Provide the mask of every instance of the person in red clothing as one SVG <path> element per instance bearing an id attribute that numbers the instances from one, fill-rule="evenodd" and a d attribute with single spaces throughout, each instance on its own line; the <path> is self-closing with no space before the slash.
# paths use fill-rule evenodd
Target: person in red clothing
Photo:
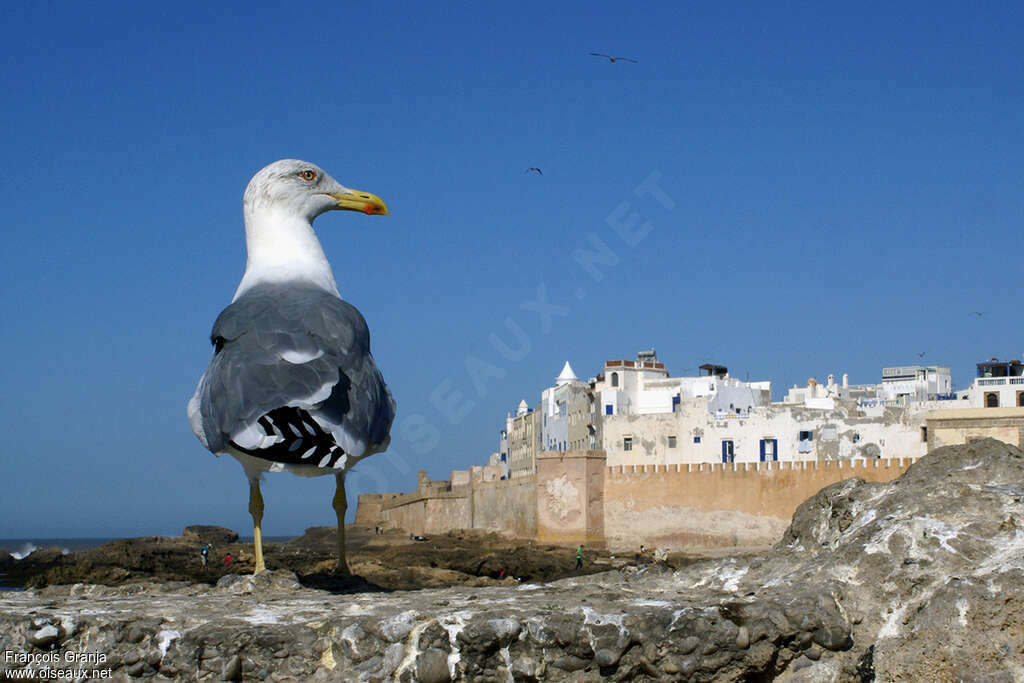
<path id="1" fill-rule="evenodd" d="M 224 566 L 226 567 L 230 566 L 233 557 L 231 553 L 228 553 L 224 558 Z"/>

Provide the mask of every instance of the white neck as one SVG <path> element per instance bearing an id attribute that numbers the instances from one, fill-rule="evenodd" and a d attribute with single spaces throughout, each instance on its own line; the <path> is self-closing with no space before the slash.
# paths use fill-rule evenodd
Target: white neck
<path id="1" fill-rule="evenodd" d="M 245 291 L 258 284 L 299 280 L 318 286 L 340 297 L 330 265 L 308 218 L 272 207 L 262 206 L 255 210 L 246 207 L 245 220 L 247 255 L 246 270 L 232 300 L 237 300 Z"/>

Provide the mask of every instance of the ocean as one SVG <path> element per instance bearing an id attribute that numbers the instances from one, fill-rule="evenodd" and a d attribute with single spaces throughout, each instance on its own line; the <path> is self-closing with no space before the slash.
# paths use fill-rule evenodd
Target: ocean
<path id="1" fill-rule="evenodd" d="M 0 553 L 6 553 L 17 559 L 22 559 L 37 549 L 44 549 L 58 547 L 65 553 L 97 547 L 106 543 L 120 539 L 122 537 L 96 537 L 94 538 L 0 538 Z M 7 591 L 17 591 L 24 590 L 22 586 L 8 583 L 4 572 L 0 571 L 0 592 Z M 264 536 L 264 542 L 283 542 L 291 540 L 292 536 Z M 239 543 L 251 543 L 253 538 L 243 536 L 239 538 Z"/>

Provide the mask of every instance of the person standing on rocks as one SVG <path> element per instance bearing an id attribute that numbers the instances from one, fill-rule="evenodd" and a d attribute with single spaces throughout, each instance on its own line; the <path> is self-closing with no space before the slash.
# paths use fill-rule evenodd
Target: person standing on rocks
<path id="1" fill-rule="evenodd" d="M 581 569 L 583 564 L 583 545 L 578 545 L 576 552 L 576 564 L 575 569 Z"/>
<path id="2" fill-rule="evenodd" d="M 210 549 L 210 544 L 206 543 L 201 550 L 201 554 L 202 568 L 205 569 L 207 568 L 207 562 L 208 556 Z"/>

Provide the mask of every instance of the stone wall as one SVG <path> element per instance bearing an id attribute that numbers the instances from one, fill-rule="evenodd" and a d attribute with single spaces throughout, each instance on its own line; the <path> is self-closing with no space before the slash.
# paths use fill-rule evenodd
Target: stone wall
<path id="1" fill-rule="evenodd" d="M 829 484 L 852 477 L 873 481 L 888 481 L 900 475 L 916 458 L 796 462 L 679 465 L 617 466 L 605 468 L 604 489 L 604 527 L 606 544 L 612 548 L 636 549 L 640 544 L 675 549 L 766 545 L 779 540 L 798 505 Z"/>
<path id="2" fill-rule="evenodd" d="M 975 440 L 990 437 L 1018 447 L 1024 447 L 1024 408 L 1016 407 L 948 410 L 936 410 L 929 413 L 927 422 L 929 450 L 943 446 L 964 444 Z"/>
<path id="3" fill-rule="evenodd" d="M 537 456 L 537 476 L 495 481 L 491 468 L 472 468 L 468 477 L 457 470 L 447 482 L 419 478 L 419 490 L 404 494 L 366 494 L 359 496 L 357 523 L 382 525 L 419 535 L 441 534 L 457 529 L 480 529 L 556 544 L 605 544 L 612 548 L 635 549 L 641 544 L 672 549 L 755 546 L 771 544 L 780 539 L 798 505 L 829 484 L 855 476 L 870 481 L 889 481 L 903 472 L 916 458 L 893 458 L 754 463 L 649 464 L 607 466 L 603 451 L 547 451 Z"/>
<path id="4" fill-rule="evenodd" d="M 384 503 L 397 498 L 402 494 L 392 493 L 372 493 L 358 495 L 355 522 L 356 525 L 365 526 L 374 526 L 378 524 L 383 520 L 382 511 Z"/>
<path id="5" fill-rule="evenodd" d="M 604 542 L 604 486 L 605 454 L 601 451 L 546 451 L 538 454 L 537 469 L 536 505 L 537 513 L 537 540 L 543 542 L 571 544 Z"/>
<path id="6" fill-rule="evenodd" d="M 382 525 L 386 528 L 398 528 L 416 535 L 442 534 L 455 529 L 482 529 L 524 538 L 536 538 L 537 527 L 535 477 L 523 477 L 512 480 L 500 480 L 496 478 L 497 467 L 475 467 L 468 471 L 453 471 L 448 481 L 430 481 L 422 471 L 418 478 L 418 491 L 407 493 L 363 494 L 358 497 L 356 524 L 368 526 Z"/>
<path id="7" fill-rule="evenodd" d="M 465 493 L 439 492 L 424 494 L 418 493 L 402 495 L 384 504 L 381 514 L 386 528 L 399 528 L 417 535 L 440 534 L 456 529 L 472 528 L 468 495 Z"/>
<path id="8" fill-rule="evenodd" d="M 472 493 L 472 528 L 505 533 L 515 537 L 533 539 L 537 536 L 536 478 L 532 476 L 523 476 L 515 479 L 475 484 Z"/>

